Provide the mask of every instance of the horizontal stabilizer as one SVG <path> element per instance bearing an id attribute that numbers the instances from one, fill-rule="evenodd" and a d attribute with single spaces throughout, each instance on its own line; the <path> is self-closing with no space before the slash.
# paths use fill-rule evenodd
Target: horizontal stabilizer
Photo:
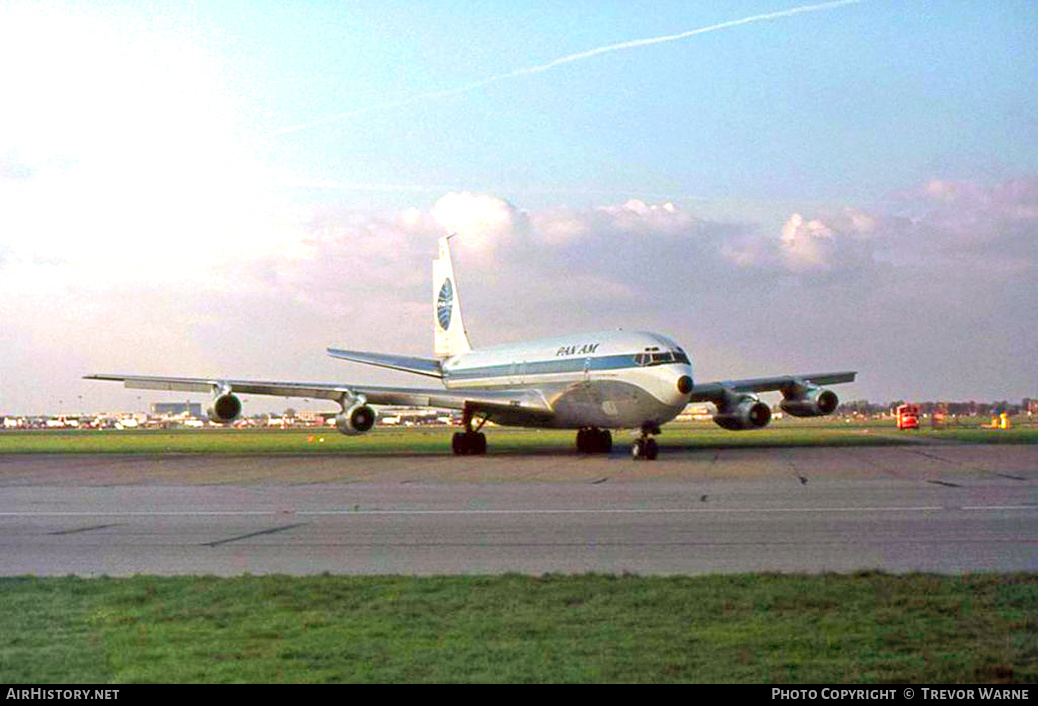
<path id="1" fill-rule="evenodd" d="M 328 348 L 327 351 L 330 356 L 340 359 L 392 369 L 437 378 L 442 378 L 443 374 L 439 360 L 376 353 Z"/>

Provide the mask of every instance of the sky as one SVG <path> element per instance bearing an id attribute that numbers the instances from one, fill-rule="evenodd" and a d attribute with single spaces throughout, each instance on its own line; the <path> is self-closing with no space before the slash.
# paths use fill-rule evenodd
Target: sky
<path id="1" fill-rule="evenodd" d="M 431 264 L 439 235 L 451 231 L 458 285 L 473 346 L 619 327 L 664 333 L 690 351 L 698 381 L 857 369 L 858 382 L 837 389 L 843 400 L 1018 400 L 1038 395 L 1038 4 L 1031 0 L 911 2 L 870 0 L 799 4 L 794 0 L 526 2 L 400 1 L 0 2 L 0 415 L 141 408 L 177 397 L 80 379 L 93 372 L 424 385 L 427 381 L 330 359 L 326 346 L 432 356 Z M 248 399 L 246 410 L 327 408 L 317 402 Z"/>

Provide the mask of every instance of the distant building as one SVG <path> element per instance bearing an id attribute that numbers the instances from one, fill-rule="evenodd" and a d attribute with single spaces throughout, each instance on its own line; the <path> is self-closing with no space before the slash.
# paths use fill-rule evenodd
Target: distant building
<path id="1" fill-rule="evenodd" d="M 174 402 L 172 403 L 156 403 L 152 405 L 152 413 L 157 416 L 164 416 L 169 417 L 183 415 L 198 418 L 202 418 L 202 408 L 201 403 L 187 402 Z"/>
<path id="2" fill-rule="evenodd" d="M 713 406 L 708 404 L 696 404 L 688 404 L 677 417 L 676 421 L 686 421 L 695 420 L 699 421 L 712 419 L 714 412 Z"/>
<path id="3" fill-rule="evenodd" d="M 384 407 L 379 410 L 378 415 L 379 423 L 383 425 L 398 425 L 407 426 L 449 423 L 441 420 L 443 413 L 434 409 L 421 407 Z"/>
<path id="4" fill-rule="evenodd" d="M 326 414 L 320 412 L 305 410 L 301 411 L 297 411 L 295 417 L 298 422 L 306 426 L 319 426 L 324 423 Z"/>

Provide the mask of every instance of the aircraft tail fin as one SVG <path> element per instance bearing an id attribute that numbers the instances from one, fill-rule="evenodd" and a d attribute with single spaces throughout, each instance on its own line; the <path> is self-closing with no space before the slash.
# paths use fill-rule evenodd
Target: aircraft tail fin
<path id="1" fill-rule="evenodd" d="M 448 242 L 452 235 L 440 237 L 438 258 L 433 261 L 434 347 L 435 356 L 440 359 L 466 353 L 472 349 L 464 325 Z"/>

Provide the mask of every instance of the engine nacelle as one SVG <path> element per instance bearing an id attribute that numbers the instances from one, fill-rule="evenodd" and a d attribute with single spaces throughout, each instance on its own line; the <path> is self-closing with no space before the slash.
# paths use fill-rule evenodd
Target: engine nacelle
<path id="1" fill-rule="evenodd" d="M 212 404 L 207 413 L 210 420 L 217 423 L 226 424 L 233 422 L 241 415 L 242 409 L 242 404 L 239 398 L 230 392 L 225 392 L 215 397 Z"/>
<path id="2" fill-rule="evenodd" d="M 780 403 L 780 408 L 785 412 L 793 416 L 802 417 L 813 417 L 831 414 L 837 407 L 839 403 L 839 397 L 831 390 L 819 388 L 811 388 L 801 395 L 783 399 Z"/>
<path id="3" fill-rule="evenodd" d="M 366 433 L 374 427 L 376 420 L 376 414 L 373 408 L 364 404 L 356 404 L 347 410 L 335 416 L 336 427 L 340 433 L 351 436 Z"/>
<path id="4" fill-rule="evenodd" d="M 732 396 L 723 403 L 718 405 L 718 413 L 713 416 L 713 422 L 726 429 L 735 431 L 749 429 L 762 428 L 770 422 L 771 412 L 769 406 L 753 395 L 743 395 L 739 396 Z"/>

